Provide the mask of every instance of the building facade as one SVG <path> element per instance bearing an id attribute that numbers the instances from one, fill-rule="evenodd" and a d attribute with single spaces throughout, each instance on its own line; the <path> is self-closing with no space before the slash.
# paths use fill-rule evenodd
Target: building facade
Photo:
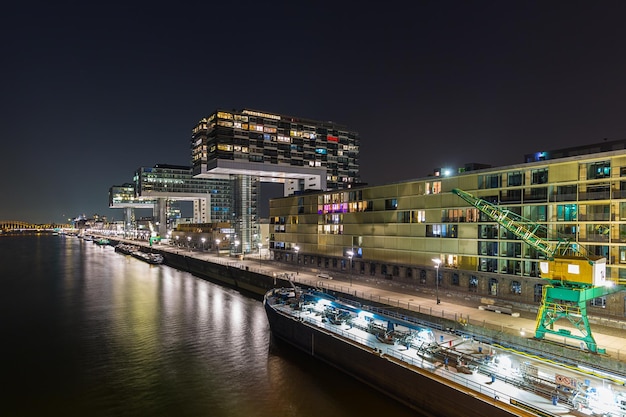
<path id="1" fill-rule="evenodd" d="M 385 185 L 297 195 L 272 200 L 270 206 L 270 249 L 275 259 L 316 268 L 403 281 L 409 284 L 434 286 L 436 269 L 432 259 L 440 260 L 441 288 L 527 303 L 539 303 L 544 285 L 538 264 L 546 257 L 451 192 L 455 187 L 467 191 L 478 197 L 507 209 L 547 229 L 548 239 L 566 238 L 584 247 L 589 254 L 605 257 L 607 261 L 607 278 L 619 284 L 626 284 L 626 152 L 623 140 L 605 152 L 590 153 L 598 147 L 577 150 L 576 155 L 542 160 L 504 167 L 460 170 L 454 175 L 439 175 Z M 625 316 L 625 301 L 622 292 L 592 301 L 591 305 L 614 315 Z"/>
<path id="2" fill-rule="evenodd" d="M 197 178 L 218 179 L 231 181 L 233 191 L 231 195 L 233 211 L 230 220 L 240 239 L 245 253 L 252 251 L 256 246 L 253 236 L 258 235 L 259 220 L 257 212 L 260 182 L 283 183 L 285 196 L 309 190 L 346 189 L 360 182 L 359 165 L 359 135 L 342 125 L 246 109 L 240 111 L 228 110 L 217 110 L 207 117 L 199 121 L 192 131 L 191 146 L 193 175 Z"/>
<path id="3" fill-rule="evenodd" d="M 133 182 L 111 187 L 109 191 L 109 208 L 124 208 L 126 229 L 130 229 L 135 222 L 134 209 L 149 208 L 153 210 L 155 224 L 161 236 L 166 236 L 168 231 L 173 228 L 170 222 L 174 220 L 174 215 L 177 211 L 176 204 L 181 201 L 193 201 L 193 222 L 202 224 L 213 222 L 230 222 L 233 210 L 231 196 L 232 192 L 230 180 L 193 178 L 191 167 L 166 164 L 158 164 L 152 167 L 140 167 L 134 172 Z"/>

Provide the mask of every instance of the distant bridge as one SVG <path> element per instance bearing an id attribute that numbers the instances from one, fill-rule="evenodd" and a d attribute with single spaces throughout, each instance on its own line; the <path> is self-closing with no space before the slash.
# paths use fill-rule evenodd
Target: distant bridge
<path id="1" fill-rule="evenodd" d="M 22 221 L 10 220 L 0 220 L 0 231 L 4 232 L 17 231 L 49 231 L 63 229 L 70 229 L 72 226 L 65 224 L 34 224 Z"/>

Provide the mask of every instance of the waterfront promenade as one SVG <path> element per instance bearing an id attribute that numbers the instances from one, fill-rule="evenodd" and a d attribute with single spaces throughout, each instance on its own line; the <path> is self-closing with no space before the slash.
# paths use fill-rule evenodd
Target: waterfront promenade
<path id="1" fill-rule="evenodd" d="M 203 251 L 192 251 L 186 248 L 161 243 L 153 246 L 154 249 L 200 260 L 277 278 L 275 285 L 282 285 L 278 278 L 288 279 L 294 282 L 354 295 L 359 298 L 386 305 L 386 309 L 392 311 L 396 308 L 408 309 L 435 317 L 442 317 L 519 335 L 524 330 L 526 337 L 533 337 L 535 318 L 530 311 L 522 311 L 519 315 L 503 314 L 479 308 L 483 304 L 457 294 L 447 292 L 440 288 L 439 295 L 441 303 L 437 304 L 436 295 L 431 288 L 411 288 L 403 284 L 389 280 L 339 273 L 332 274 L 333 279 L 319 277 L 323 271 L 301 265 L 297 267 L 273 261 L 254 255 L 243 257 L 218 256 L 215 252 Z M 578 416 L 583 414 L 564 403 L 553 403 L 546 396 L 522 389 L 515 384 L 508 383 L 507 377 L 489 381 L 488 375 L 476 373 L 472 376 L 466 376 L 443 369 L 442 363 L 433 372 L 447 379 L 451 379 L 483 394 L 499 403 L 501 407 L 509 407 L 508 399 L 515 399 L 531 404 L 549 415 Z M 624 331 L 619 328 L 622 323 L 615 323 L 614 327 L 597 325 L 593 327 L 595 337 L 599 347 L 606 350 L 612 358 L 620 358 Z M 436 331 L 436 338 L 446 350 L 449 341 L 450 348 L 460 352 L 467 348 L 472 350 L 464 353 L 475 356 L 475 346 L 467 345 L 451 333 Z M 388 346 L 380 345 L 392 356 L 400 355 L 402 361 L 407 357 L 414 361 L 417 356 L 412 354 L 407 356 L 405 352 L 390 351 Z M 128 241 L 126 242 L 149 247 L 148 241 Z"/>
<path id="2" fill-rule="evenodd" d="M 393 307 L 400 308 L 469 323 L 527 337 L 533 337 L 537 313 L 530 311 L 513 309 L 514 315 L 494 312 L 482 308 L 487 305 L 458 293 L 439 289 L 440 304 L 437 304 L 435 291 L 430 288 L 411 286 L 389 280 L 361 275 L 337 272 L 331 272 L 332 280 L 318 277 L 322 270 L 305 266 L 298 267 L 266 259 L 255 254 L 245 256 L 241 259 L 209 251 L 190 250 L 165 243 L 154 245 L 155 249 L 177 253 L 203 260 L 239 268 L 271 276 L 283 278 L 288 277 L 294 282 L 352 294 L 360 298 L 377 302 Z M 607 354 L 614 359 L 626 362 L 626 347 L 624 341 L 626 337 L 626 321 L 605 320 L 598 318 L 590 320 L 593 333 L 599 349 L 605 349 Z M 548 334 L 545 339 L 568 344 L 573 347 L 575 340 L 562 338 Z M 135 240 L 126 242 L 145 246 L 149 246 L 148 242 Z M 568 323 L 564 323 L 561 327 L 567 327 Z"/>

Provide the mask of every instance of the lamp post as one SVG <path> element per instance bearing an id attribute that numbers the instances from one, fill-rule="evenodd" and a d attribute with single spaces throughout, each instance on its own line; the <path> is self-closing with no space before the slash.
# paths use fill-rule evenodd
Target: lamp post
<path id="1" fill-rule="evenodd" d="M 188 244 L 188 248 L 191 253 L 191 236 L 188 236 L 187 238 Z"/>
<path id="2" fill-rule="evenodd" d="M 238 249 L 238 245 L 239 247 L 240 242 L 239 240 L 235 240 L 234 242 L 235 250 L 235 255 L 238 255 L 239 254 Z"/>
<path id="3" fill-rule="evenodd" d="M 179 237 L 177 234 L 175 237 L 176 241 L 176 245 L 179 246 L 180 246 L 179 241 Z"/>
<path id="4" fill-rule="evenodd" d="M 262 243 L 257 243 L 259 255 L 259 266 L 261 266 L 261 253 Z"/>
<path id="5" fill-rule="evenodd" d="M 221 242 L 220 238 L 215 240 L 216 246 L 217 257 L 221 256 L 220 255 L 220 250 L 219 246 Z"/>
<path id="6" fill-rule="evenodd" d="M 441 260 L 437 258 L 431 260 L 435 263 L 436 273 L 436 303 L 439 304 L 440 304 L 439 293 L 438 288 L 439 290 L 439 273 L 438 273 L 441 262 Z"/>
<path id="7" fill-rule="evenodd" d="M 349 261 L 349 276 L 350 286 L 352 286 L 352 261 L 354 254 L 354 252 L 352 251 L 347 251 L 346 254 L 348 255 Z"/>
<path id="8" fill-rule="evenodd" d="M 204 237 L 201 238 L 202 246 L 202 250 L 204 253 L 205 248 L 205 244 L 206 238 Z"/>
<path id="9" fill-rule="evenodd" d="M 299 255 L 298 257 L 299 249 L 300 249 L 299 246 L 295 246 L 294 249 L 295 253 L 296 269 L 296 275 L 300 274 L 299 273 Z"/>

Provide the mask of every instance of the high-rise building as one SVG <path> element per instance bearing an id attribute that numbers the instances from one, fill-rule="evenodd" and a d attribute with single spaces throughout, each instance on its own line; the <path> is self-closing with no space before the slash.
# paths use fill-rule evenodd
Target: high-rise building
<path id="1" fill-rule="evenodd" d="M 242 243 L 242 252 L 248 252 L 257 245 L 253 237 L 258 235 L 258 225 L 259 183 L 264 182 L 283 183 L 285 196 L 310 190 L 337 190 L 350 188 L 360 182 L 359 165 L 359 134 L 333 122 L 324 122 L 253 110 L 245 109 L 240 111 L 218 110 L 199 121 L 192 131 L 191 143 L 193 176 L 199 178 L 230 180 L 232 184 L 232 211 L 230 221 Z"/>

